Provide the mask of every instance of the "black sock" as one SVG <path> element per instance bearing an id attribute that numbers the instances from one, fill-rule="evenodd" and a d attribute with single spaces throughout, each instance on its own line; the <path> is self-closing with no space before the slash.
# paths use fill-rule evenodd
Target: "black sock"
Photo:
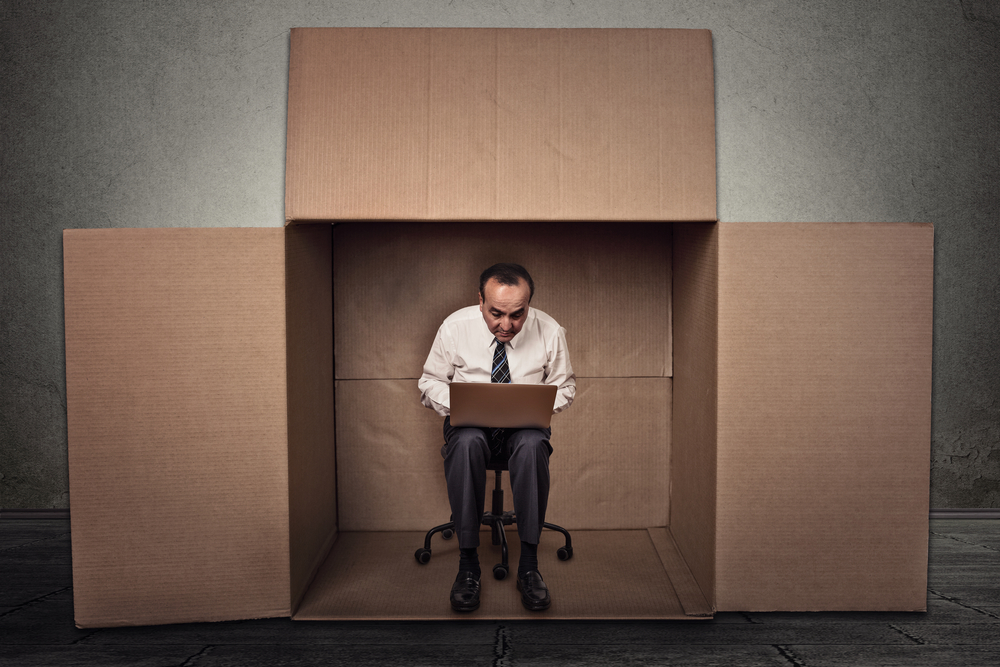
<path id="1" fill-rule="evenodd" d="M 459 571 L 467 571 L 472 572 L 478 579 L 481 575 L 481 570 L 476 546 L 471 548 L 461 548 L 460 552 Z"/>
<path id="2" fill-rule="evenodd" d="M 538 569 L 537 551 L 538 545 L 521 541 L 521 549 L 518 568 L 518 576 L 522 578 L 529 571 Z"/>

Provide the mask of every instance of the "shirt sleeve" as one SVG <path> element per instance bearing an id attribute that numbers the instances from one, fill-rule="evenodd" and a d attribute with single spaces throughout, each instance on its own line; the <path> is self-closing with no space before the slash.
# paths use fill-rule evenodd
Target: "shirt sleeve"
<path id="1" fill-rule="evenodd" d="M 548 359 L 547 370 L 543 383 L 552 384 L 558 387 L 553 413 L 558 413 L 568 408 L 574 399 L 576 390 L 576 378 L 570 361 L 564 328 L 558 327 L 548 343 L 546 352 Z"/>
<path id="2" fill-rule="evenodd" d="M 449 386 L 454 374 L 453 356 L 446 343 L 447 333 L 443 324 L 438 330 L 430 351 L 423 367 L 423 371 L 417 385 L 421 392 L 421 403 L 443 417 L 450 416 L 450 393 Z"/>

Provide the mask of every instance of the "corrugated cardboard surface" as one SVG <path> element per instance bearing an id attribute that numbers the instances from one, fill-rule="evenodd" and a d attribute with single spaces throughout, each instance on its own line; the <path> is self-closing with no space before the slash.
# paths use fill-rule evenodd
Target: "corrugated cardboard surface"
<path id="1" fill-rule="evenodd" d="M 286 219 L 292 221 L 368 219 L 459 220 L 716 220 L 714 92 L 711 33 L 705 30 L 300 28 L 292 30 L 289 79 L 289 103 L 286 173 Z"/>
<path id="2" fill-rule="evenodd" d="M 580 378 L 577 397 L 570 409 L 553 417 L 550 495 L 547 520 L 571 529 L 620 529 L 667 525 L 669 507 L 671 379 L 667 378 Z M 425 530 L 448 520 L 449 512 L 440 450 L 443 443 L 442 419 L 421 405 L 415 380 L 353 380 L 336 382 L 338 490 L 340 529 L 350 531 Z M 508 477 L 504 474 L 506 510 L 513 507 Z M 488 489 L 493 489 L 493 477 L 488 476 Z"/>
<path id="3" fill-rule="evenodd" d="M 550 457 L 551 484 L 549 514 L 554 522 L 581 528 L 604 529 L 631 529 L 666 525 L 669 515 L 670 481 L 670 432 L 672 379 L 664 378 L 586 378 L 578 381 L 577 397 L 570 409 L 553 417 L 553 438 L 560 449 Z"/>
<path id="4" fill-rule="evenodd" d="M 933 231 L 930 225 L 882 224 L 724 224 L 719 229 L 719 328 L 717 602 L 718 610 L 922 610 L 926 603 L 933 253 Z"/>
<path id="5" fill-rule="evenodd" d="M 659 550 L 647 530 L 621 531 L 580 531 L 573 534 L 574 558 L 559 562 L 554 551 L 563 544 L 563 536 L 545 530 L 539 548 L 539 569 L 552 593 L 552 606 L 545 612 L 528 612 L 521 604 L 515 577 L 519 544 L 513 531 L 508 532 L 512 570 L 506 579 L 498 581 L 491 576 L 492 565 L 500 561 L 500 547 L 492 547 L 488 531 L 482 533 L 480 555 L 483 568 L 481 606 L 475 612 L 460 614 L 451 610 L 448 595 L 457 570 L 458 554 L 457 540 L 434 537 L 430 562 L 422 566 L 413 557 L 414 550 L 423 545 L 424 534 L 419 532 L 341 533 L 334 548 L 294 618 L 298 620 L 466 620 L 511 619 L 549 620 L 566 619 L 670 619 L 691 618 L 674 589 Z"/>
<path id="6" fill-rule="evenodd" d="M 283 230 L 277 229 L 66 230 L 64 240 L 68 422 L 75 614 L 79 626 L 149 624 L 287 615 L 290 609 Z"/>
<path id="7" fill-rule="evenodd" d="M 334 431 L 331 229 L 329 225 L 312 225 L 288 229 L 285 238 L 285 255 L 288 391 L 287 398 L 291 591 L 293 604 L 303 595 L 308 582 L 325 557 L 336 536 L 337 494 Z"/>
<path id="8" fill-rule="evenodd" d="M 670 530 L 703 594 L 712 602 L 715 596 L 716 452 L 718 409 L 717 395 L 718 387 L 717 351 L 718 341 L 718 276 L 719 268 L 718 225 L 712 224 L 675 225 L 674 248 L 674 382 L 672 422 L 672 457 L 670 463 L 671 497 Z"/>
<path id="9" fill-rule="evenodd" d="M 579 377 L 662 377 L 671 375 L 671 227 L 667 224 L 538 223 L 464 224 L 347 223 L 334 226 L 334 276 L 336 369 L 337 379 L 418 378 L 439 324 L 454 310 L 477 303 L 479 274 L 490 265 L 503 261 L 521 263 L 531 274 L 537 288 L 531 305 L 554 317 L 566 330 L 574 370 Z"/>

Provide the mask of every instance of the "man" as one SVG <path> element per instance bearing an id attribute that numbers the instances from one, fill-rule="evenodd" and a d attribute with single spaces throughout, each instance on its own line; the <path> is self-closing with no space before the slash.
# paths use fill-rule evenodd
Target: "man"
<path id="1" fill-rule="evenodd" d="M 451 591 L 451 606 L 457 611 L 471 611 L 479 607 L 481 570 L 477 550 L 486 489 L 486 466 L 492 451 L 509 453 L 508 465 L 521 550 L 516 583 L 524 606 L 531 610 L 544 610 L 550 606 L 550 593 L 538 570 L 537 547 L 545 516 L 549 486 L 550 429 L 502 429 L 456 428 L 450 425 L 449 386 L 451 382 L 506 382 L 556 385 L 558 389 L 554 409 L 556 413 L 568 408 L 575 395 L 575 377 L 570 363 L 564 331 L 547 313 L 528 307 L 535 288 L 528 272 L 518 264 L 495 264 L 480 274 L 479 305 L 463 308 L 448 316 L 439 328 L 418 384 L 422 403 L 445 418 L 443 455 L 447 489 L 460 550 L 459 571 Z"/>

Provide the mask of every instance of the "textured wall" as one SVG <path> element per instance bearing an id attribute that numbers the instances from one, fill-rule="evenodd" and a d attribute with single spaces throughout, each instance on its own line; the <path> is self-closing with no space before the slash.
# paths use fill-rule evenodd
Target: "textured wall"
<path id="1" fill-rule="evenodd" d="M 717 100 L 719 216 L 724 221 L 930 221 L 936 225 L 932 507 L 1000 507 L 1000 274 L 996 257 L 1000 249 L 1000 7 L 991 0 L 866 1 L 714 0 L 689 1 L 561 0 L 522 3 L 514 0 L 209 2 L 202 0 L 0 1 L 0 296 L 0 508 L 68 507 L 62 302 L 61 232 L 64 228 L 146 226 L 280 226 L 283 221 L 283 162 L 288 30 L 295 26 L 677 27 L 713 30 Z"/>

